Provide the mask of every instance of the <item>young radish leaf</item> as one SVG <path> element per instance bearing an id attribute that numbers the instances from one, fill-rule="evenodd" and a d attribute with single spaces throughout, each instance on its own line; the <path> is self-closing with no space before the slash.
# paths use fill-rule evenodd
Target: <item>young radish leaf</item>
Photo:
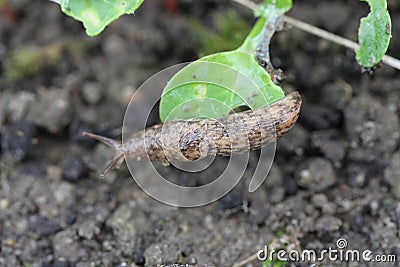
<path id="1" fill-rule="evenodd" d="M 233 109 L 240 106 L 247 106 L 252 109 L 256 109 L 272 103 L 284 96 L 284 93 L 281 88 L 273 83 L 270 76 L 266 70 L 260 66 L 254 55 L 244 52 L 238 50 L 229 52 L 219 53 L 204 57 L 197 61 L 190 64 L 175 75 L 169 82 L 164 90 L 160 103 L 159 113 L 162 122 L 173 119 L 208 118 L 219 118 L 228 114 Z"/>
<path id="2" fill-rule="evenodd" d="M 382 58 L 385 54 L 388 48 L 391 37 L 392 37 L 391 32 L 392 25 L 391 24 L 391 19 L 387 9 L 387 4 L 386 0 L 365 0 L 369 5 L 371 10 L 367 17 L 362 18 L 359 29 L 359 40 L 360 48 L 356 50 L 356 59 L 360 65 L 366 68 L 371 68 L 380 62 Z"/>
<path id="3" fill-rule="evenodd" d="M 252 30 L 242 45 L 236 50 L 214 54 L 202 58 L 192 63 L 180 71 L 172 78 L 164 89 L 159 108 L 160 118 L 162 122 L 173 119 L 208 118 L 221 118 L 237 107 L 246 106 L 255 109 L 271 104 L 284 96 L 283 90 L 274 83 L 270 75 L 270 69 L 274 74 L 274 69 L 270 60 L 269 51 L 270 40 L 275 32 L 282 28 L 283 16 L 292 6 L 292 0 L 264 0 L 255 14 L 259 18 Z M 267 70 L 259 64 L 266 64 Z"/>
<path id="4" fill-rule="evenodd" d="M 272 103 L 278 100 L 284 96 L 284 92 L 278 85 L 274 84 L 268 72 L 260 65 L 255 56 L 255 52 L 263 39 L 266 31 L 266 26 L 269 21 L 262 16 L 257 22 L 249 35 L 241 47 L 233 51 L 218 53 L 204 57 L 190 64 L 176 74 L 168 83 L 164 89 L 159 108 L 160 118 L 162 122 L 173 119 L 208 118 L 219 118 L 228 114 L 231 110 L 241 106 L 247 106 L 252 109 L 256 109 Z"/>
<path id="5" fill-rule="evenodd" d="M 67 15 L 71 16 L 75 19 L 81 21 L 86 29 L 87 34 L 90 36 L 98 35 L 106 26 L 124 14 L 129 14 L 134 12 L 142 4 L 144 0 L 75 0 L 61 0 L 61 10 Z"/>

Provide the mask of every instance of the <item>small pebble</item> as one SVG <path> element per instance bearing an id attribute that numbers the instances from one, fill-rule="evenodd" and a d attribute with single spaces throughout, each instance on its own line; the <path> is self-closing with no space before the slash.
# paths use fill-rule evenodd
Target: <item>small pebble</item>
<path id="1" fill-rule="evenodd" d="M 322 152 L 324 156 L 336 163 L 342 162 L 346 155 L 347 146 L 347 142 L 341 140 L 339 132 L 330 130 L 322 130 L 320 131 L 315 131 L 311 133 L 311 146 L 318 149 Z"/>
<path id="2" fill-rule="evenodd" d="M 308 188 L 314 191 L 319 192 L 327 189 L 331 186 L 336 183 L 336 176 L 331 163 L 327 160 L 322 158 L 315 158 L 307 161 L 306 167 L 301 170 L 298 174 L 298 184 L 303 187 Z"/>
<path id="3" fill-rule="evenodd" d="M 93 105 L 98 103 L 101 99 L 102 95 L 102 88 L 101 90 L 99 83 L 89 82 L 84 84 L 82 90 L 83 98 L 84 98 L 86 102 Z"/>
<path id="4" fill-rule="evenodd" d="M 351 163 L 349 163 L 346 169 L 348 177 L 348 181 L 349 181 L 351 185 L 359 187 L 361 187 L 365 185 L 367 181 L 367 177 L 368 167 L 363 164 Z"/>
<path id="5" fill-rule="evenodd" d="M 85 238 L 89 240 L 93 239 L 94 236 L 99 234 L 100 233 L 100 229 L 96 223 L 95 221 L 94 221 L 89 220 L 85 221 L 78 226 L 78 232 L 79 236 Z"/>
<path id="6" fill-rule="evenodd" d="M 22 91 L 20 92 L 19 92 L 12 98 L 10 100 L 7 107 L 7 116 L 9 120 L 15 123 L 16 122 L 20 122 L 26 115 L 29 110 L 30 107 L 35 100 L 36 96 L 32 92 Z"/>
<path id="7" fill-rule="evenodd" d="M 54 267 L 69 267 L 71 266 L 67 260 L 61 258 L 59 259 L 55 259 L 52 264 L 51 266 Z"/>
<path id="8" fill-rule="evenodd" d="M 384 175 L 385 179 L 389 184 L 391 188 L 391 192 L 398 198 L 400 198 L 400 151 L 393 155 L 388 166 L 385 170 Z"/>
<path id="9" fill-rule="evenodd" d="M 309 132 L 303 127 L 299 124 L 297 122 L 291 130 L 280 139 L 277 145 L 277 148 L 286 152 L 290 154 L 303 155 L 304 151 L 308 144 L 309 134 Z"/>
<path id="10" fill-rule="evenodd" d="M 1 147 L 5 154 L 10 155 L 14 160 L 19 161 L 25 159 L 28 154 L 33 147 L 32 140 L 36 133 L 36 129 L 34 125 L 25 121 L 23 122 L 11 125 L 5 127 L 3 135 L 1 137 Z"/>
<path id="11" fill-rule="evenodd" d="M 324 216 L 317 221 L 315 226 L 318 236 L 319 236 L 327 240 L 332 239 L 334 233 L 340 230 L 340 228 L 343 224 L 343 223 L 339 218 L 332 216 Z"/>
<path id="12" fill-rule="evenodd" d="M 39 216 L 36 216 L 36 215 L 29 218 L 29 229 L 37 234 L 41 237 L 46 237 L 53 234 L 57 232 L 61 229 L 59 225 L 56 223 L 46 218 Z"/>
<path id="13" fill-rule="evenodd" d="M 40 96 L 37 101 L 32 104 L 28 117 L 28 119 L 38 126 L 46 129 L 52 133 L 58 133 L 66 126 L 70 123 L 70 114 L 71 110 L 70 99 L 68 91 L 64 90 L 59 90 L 53 89 L 49 90 L 45 89 L 46 90 L 40 91 Z"/>
<path id="14" fill-rule="evenodd" d="M 82 178 L 86 171 L 86 167 L 81 158 L 80 157 L 75 155 L 69 154 L 66 158 L 62 163 L 62 176 L 65 180 L 69 181 L 74 182 Z"/>
<path id="15" fill-rule="evenodd" d="M 287 177 L 284 181 L 283 185 L 285 189 L 285 194 L 288 196 L 295 195 L 298 190 L 298 187 L 296 181 L 291 177 Z"/>
<path id="16" fill-rule="evenodd" d="M 67 259 L 72 262 L 75 262 L 87 254 L 85 249 L 83 249 L 79 241 L 78 242 L 79 238 L 75 230 L 71 228 L 57 233 L 54 237 L 52 241 L 53 250 L 56 257 L 61 257 Z"/>
<path id="17" fill-rule="evenodd" d="M 53 197 L 55 201 L 56 204 L 63 207 L 68 207 L 74 204 L 75 202 L 75 187 L 71 184 L 67 182 L 63 181 L 59 183 L 52 188 Z"/>
<path id="18" fill-rule="evenodd" d="M 375 160 L 380 160 L 379 154 L 391 152 L 395 149 L 399 141 L 400 136 L 398 130 L 400 127 L 398 115 L 386 106 L 382 104 L 375 98 L 366 94 L 362 95 L 353 99 L 350 104 L 345 108 L 345 125 L 349 140 L 354 150 L 358 150 L 358 148 L 366 148 L 359 154 L 368 154 L 363 157 L 365 158 L 372 154 L 376 155 Z M 374 150 L 374 154 L 370 152 Z"/>
<path id="19" fill-rule="evenodd" d="M 301 122 L 311 130 L 321 130 L 326 129 L 335 128 L 341 124 L 342 120 L 342 116 L 340 112 L 335 109 L 328 106 L 324 106 L 314 105 L 309 104 L 303 106 L 300 114 Z"/>
<path id="20" fill-rule="evenodd" d="M 217 205 L 219 209 L 223 212 L 236 208 L 242 205 L 243 203 L 243 187 L 241 187 L 239 183 L 235 188 L 223 197 L 222 198 L 218 200 Z"/>
<path id="21" fill-rule="evenodd" d="M 173 243 L 164 244 L 158 243 L 152 245 L 146 249 L 144 253 L 145 261 L 145 267 L 153 267 L 162 264 L 170 264 L 175 263 L 180 261 L 181 257 L 181 253 L 179 248 L 177 244 Z"/>
<path id="22" fill-rule="evenodd" d="M 324 103 L 330 106 L 339 110 L 343 110 L 351 98 L 352 90 L 351 86 L 344 81 L 339 81 L 332 83 L 328 84 L 322 88 L 321 95 L 321 99 L 322 103 Z"/>
<path id="23" fill-rule="evenodd" d="M 142 251 L 138 250 L 135 250 L 132 256 L 132 259 L 135 264 L 142 265 L 145 263 L 145 259 Z"/>

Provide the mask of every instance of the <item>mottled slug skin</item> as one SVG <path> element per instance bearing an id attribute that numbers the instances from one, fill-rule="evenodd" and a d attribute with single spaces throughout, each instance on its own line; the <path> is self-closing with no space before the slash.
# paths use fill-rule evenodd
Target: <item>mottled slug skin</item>
<path id="1" fill-rule="evenodd" d="M 260 148 L 276 140 L 289 131 L 298 119 L 302 102 L 299 92 L 293 92 L 268 107 L 252 111 L 251 110 L 232 114 L 218 120 L 208 119 L 176 120 L 154 126 L 133 135 L 123 144 L 113 140 L 87 133 L 83 135 L 105 142 L 116 150 L 116 156 L 103 173 L 103 175 L 110 170 L 113 166 L 121 163 L 124 156 L 140 160 L 147 157 L 151 160 L 167 163 L 173 160 L 185 161 L 194 160 L 213 154 L 229 156 L 233 153 L 241 153 Z"/>

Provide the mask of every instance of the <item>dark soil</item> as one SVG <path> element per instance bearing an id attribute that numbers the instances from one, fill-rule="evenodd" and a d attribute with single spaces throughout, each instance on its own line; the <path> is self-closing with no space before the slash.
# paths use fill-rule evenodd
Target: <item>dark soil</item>
<path id="1" fill-rule="evenodd" d="M 362 73 L 355 61 L 353 52 L 294 29 L 288 29 L 275 37 L 272 48 L 274 65 L 283 69 L 287 78 L 283 85 L 287 91 L 299 90 L 304 100 L 300 120 L 292 130 L 279 141 L 274 165 L 267 180 L 258 191 L 247 196 L 242 184 L 218 202 L 200 208 L 184 209 L 167 206 L 154 200 L 141 191 L 124 167 L 119 171 L 114 171 L 104 180 L 98 179 L 98 173 L 112 156 L 112 150 L 81 136 L 83 130 L 118 137 L 126 106 L 133 92 L 148 78 L 165 67 L 196 58 L 196 43 L 190 35 L 189 21 L 196 19 L 208 26 L 211 11 L 223 11 L 232 5 L 250 25 L 254 20 L 249 11 L 228 1 L 180 1 L 179 9 L 165 10 L 164 1 L 147 0 L 134 16 L 125 16 L 112 24 L 98 37 L 88 38 L 79 23 L 63 15 L 56 4 L 46 1 L 6 1 L 0 9 L 0 136 L 1 140 L 0 185 L 0 266 L 155 266 L 159 264 L 186 264 L 198 266 L 230 266 L 262 249 L 265 244 L 301 249 L 336 248 L 336 239 L 345 238 L 351 249 L 369 249 L 375 254 L 392 254 L 400 257 L 400 124 L 400 72 L 384 65 L 375 70 L 372 78 Z M 296 1 L 291 15 L 354 40 L 357 36 L 358 19 L 367 13 L 367 5 L 357 1 Z M 398 1 L 388 1 L 394 25 L 390 54 L 400 59 L 400 7 Z M 331 262 L 319 266 L 378 266 L 377 263 L 355 262 Z M 19 57 L 29 61 L 21 69 Z M 254 261 L 245 266 L 261 266 L 260 262 Z M 400 266 L 392 262 L 381 266 Z M 249 210 L 242 208 L 247 201 Z"/>

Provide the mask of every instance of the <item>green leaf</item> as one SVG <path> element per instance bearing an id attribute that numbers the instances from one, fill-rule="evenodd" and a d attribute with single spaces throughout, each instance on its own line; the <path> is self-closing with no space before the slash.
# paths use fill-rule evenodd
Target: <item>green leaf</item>
<path id="1" fill-rule="evenodd" d="M 359 40 L 360 48 L 356 50 L 356 59 L 361 66 L 368 68 L 372 68 L 381 61 L 387 50 L 392 36 L 391 33 L 392 25 L 390 16 L 387 10 L 387 4 L 386 0 L 365 0 L 369 5 L 371 10 L 367 17 L 362 18 L 359 30 Z"/>
<path id="2" fill-rule="evenodd" d="M 268 18 L 274 15 L 278 15 L 278 16 L 282 15 L 288 11 L 292 8 L 292 0 L 264 0 L 259 6 L 259 7 L 255 12 L 255 16 L 260 17 L 258 16 L 262 16 Z"/>
<path id="3" fill-rule="evenodd" d="M 256 109 L 272 103 L 283 97 L 284 93 L 281 88 L 273 83 L 270 76 L 266 70 L 259 65 L 254 55 L 241 51 L 233 51 L 214 54 L 202 58 L 190 64 L 175 75 L 169 82 L 164 90 L 160 103 L 160 119 L 164 122 L 168 120 L 175 119 L 206 118 L 219 118 L 228 114 L 231 110 L 241 106 L 246 106 L 252 109 Z"/>
<path id="4" fill-rule="evenodd" d="M 279 24 L 279 20 L 288 7 L 288 1 L 282 1 L 286 2 L 286 6 L 279 6 L 279 12 L 273 4 L 271 8 L 277 11 L 267 18 L 264 11 L 243 44 L 236 50 L 214 54 L 202 58 L 190 64 L 174 75 L 165 87 L 161 98 L 159 110 L 161 122 L 176 119 L 209 118 L 219 118 L 228 114 L 237 107 L 246 106 L 253 110 L 273 103 L 284 96 L 284 92 L 278 85 L 274 84 L 269 73 L 261 66 L 256 58 L 256 51 L 260 45 L 269 44 L 269 39 L 275 31 L 275 27 Z"/>
<path id="5" fill-rule="evenodd" d="M 90 36 L 98 35 L 108 25 L 122 15 L 133 13 L 142 4 L 144 0 L 75 0 L 62 0 L 61 4 L 61 8 L 63 12 L 77 20 L 82 21 L 87 33 Z"/>

